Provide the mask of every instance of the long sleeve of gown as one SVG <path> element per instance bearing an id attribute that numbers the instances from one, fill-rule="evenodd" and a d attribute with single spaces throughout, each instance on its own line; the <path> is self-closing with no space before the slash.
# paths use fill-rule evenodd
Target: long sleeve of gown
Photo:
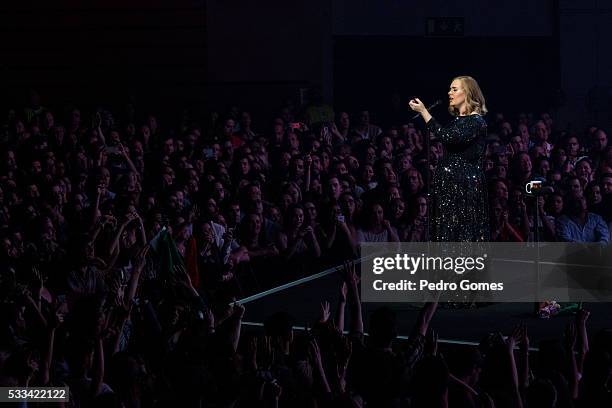
<path id="1" fill-rule="evenodd" d="M 459 144 L 468 144 L 474 142 L 482 133 L 486 133 L 486 124 L 479 121 L 466 120 L 468 121 L 453 122 L 444 128 L 433 116 L 427 124 L 426 123 L 427 128 L 433 135 L 441 140 L 443 144 L 448 144 L 452 145 Z"/>

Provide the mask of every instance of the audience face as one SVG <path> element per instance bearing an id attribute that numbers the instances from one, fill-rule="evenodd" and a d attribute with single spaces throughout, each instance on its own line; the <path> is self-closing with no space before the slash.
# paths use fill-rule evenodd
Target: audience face
<path id="1" fill-rule="evenodd" d="M 305 202 L 304 205 L 304 214 L 305 220 L 308 225 L 312 225 L 315 223 L 317 216 L 317 212 L 315 204 L 312 202 Z"/>
<path id="2" fill-rule="evenodd" d="M 341 182 L 341 192 L 344 193 L 349 193 L 352 191 L 352 187 L 350 182 L 348 181 L 350 180 L 343 179 Z"/>
<path id="3" fill-rule="evenodd" d="M 109 170 L 105 168 L 100 169 L 100 174 L 98 183 L 106 187 L 110 186 L 110 182 L 111 176 Z"/>
<path id="4" fill-rule="evenodd" d="M 17 164 L 16 157 L 14 151 L 10 150 L 6 152 L 5 159 L 5 165 L 8 171 L 9 170 L 14 170 L 17 168 Z"/>
<path id="5" fill-rule="evenodd" d="M 340 197 L 341 192 L 341 186 L 339 181 L 337 177 L 333 177 L 329 179 L 328 183 L 328 187 L 332 198 L 336 200 Z"/>
<path id="6" fill-rule="evenodd" d="M 510 139 L 510 143 L 515 153 L 521 152 L 525 152 L 527 149 L 521 137 L 519 136 L 514 136 Z"/>
<path id="7" fill-rule="evenodd" d="M 345 193 L 341 196 L 339 201 L 342 212 L 348 220 L 352 219 L 352 218 L 355 213 L 356 208 L 355 201 L 354 197 L 350 194 Z"/>
<path id="8" fill-rule="evenodd" d="M 80 127 L 81 115 L 80 111 L 78 109 L 74 109 L 72 112 L 72 127 L 73 129 L 77 129 Z"/>
<path id="9" fill-rule="evenodd" d="M 373 147 L 368 147 L 367 151 L 366 152 L 366 163 L 370 165 L 373 165 L 376 159 L 376 149 Z"/>
<path id="10" fill-rule="evenodd" d="M 612 193 L 612 176 L 604 176 L 601 182 L 601 186 L 603 193 L 607 195 L 608 194 Z"/>
<path id="11" fill-rule="evenodd" d="M 508 198 L 508 188 L 505 183 L 501 181 L 497 181 L 495 184 L 495 198 L 502 198 L 507 200 Z"/>
<path id="12" fill-rule="evenodd" d="M 552 153 L 552 157 L 555 167 L 559 167 L 565 163 L 567 159 L 567 155 L 565 149 L 560 148 L 556 148 Z"/>
<path id="13" fill-rule="evenodd" d="M 268 214 L 268 218 L 273 222 L 280 225 L 280 223 L 281 225 L 283 220 L 282 215 L 279 208 L 277 207 L 271 206 L 269 209 Z"/>
<path id="14" fill-rule="evenodd" d="M 346 162 L 348 166 L 349 170 L 351 174 L 357 174 L 358 171 L 360 166 L 359 162 L 357 158 L 353 156 L 351 156 L 347 158 Z"/>
<path id="15" fill-rule="evenodd" d="M 371 207 L 370 212 L 370 225 L 373 227 L 382 225 L 384 218 L 384 211 L 381 205 L 377 204 L 376 204 Z"/>
<path id="16" fill-rule="evenodd" d="M 398 188 L 394 186 L 393 186 L 389 188 L 388 193 L 388 201 L 391 201 L 395 199 L 399 199 L 401 195 L 400 196 L 400 192 Z"/>
<path id="17" fill-rule="evenodd" d="M 565 177 L 571 176 L 575 174 L 574 169 L 574 164 L 570 161 L 572 160 L 568 160 L 560 166 L 560 170 L 564 178 Z"/>
<path id="18" fill-rule="evenodd" d="M 143 125 L 140 131 L 143 137 L 144 144 L 147 146 L 148 146 L 150 137 L 151 135 L 151 130 L 148 125 Z"/>
<path id="19" fill-rule="evenodd" d="M 223 144 L 223 148 L 218 144 L 214 144 L 213 147 L 213 158 L 217 159 L 218 158 L 223 157 L 228 159 L 229 160 L 233 160 L 234 156 L 234 148 L 232 142 L 228 140 L 226 140 Z"/>
<path id="20" fill-rule="evenodd" d="M 165 156 L 170 156 L 174 153 L 175 149 L 175 147 L 174 140 L 170 138 L 165 141 L 163 146 L 164 148 L 163 152 Z"/>
<path id="21" fill-rule="evenodd" d="M 386 136 L 381 139 L 381 150 L 387 152 L 386 155 L 387 157 L 391 157 L 392 152 L 393 150 L 393 146 L 391 138 L 387 136 Z"/>
<path id="22" fill-rule="evenodd" d="M 494 202 L 493 206 L 491 207 L 492 213 L 491 215 L 495 226 L 498 227 L 503 224 L 503 220 L 507 219 L 507 211 L 502 205 L 500 201 L 501 200 L 496 199 Z"/>
<path id="23" fill-rule="evenodd" d="M 24 123 L 20 121 L 17 121 L 15 125 L 15 134 L 18 135 L 23 135 L 25 132 L 25 128 L 26 130 Z"/>
<path id="24" fill-rule="evenodd" d="M 504 138 L 505 138 L 512 134 L 512 127 L 510 123 L 508 122 L 503 122 L 501 125 L 501 133 Z"/>
<path id="25" fill-rule="evenodd" d="M 40 194 L 38 190 L 38 186 L 35 184 L 33 184 L 28 187 L 28 198 L 36 200 L 37 199 L 40 197 Z"/>
<path id="26" fill-rule="evenodd" d="M 236 225 L 240 223 L 241 214 L 240 205 L 238 204 L 232 204 L 229 206 L 228 219 L 227 217 L 228 222 L 232 225 Z"/>
<path id="27" fill-rule="evenodd" d="M 216 201 L 220 202 L 224 200 L 225 198 L 225 189 L 222 183 L 220 182 L 215 182 L 213 188 L 214 186 L 213 193 L 213 197 Z"/>
<path id="28" fill-rule="evenodd" d="M 603 151 L 606 149 L 608 142 L 606 133 L 602 130 L 600 129 L 595 132 L 594 133 L 592 137 L 592 147 L 594 151 Z"/>
<path id="29" fill-rule="evenodd" d="M 209 218 L 214 218 L 217 214 L 218 208 L 217 203 L 213 198 L 209 198 L 206 203 L 206 212 Z M 178 198 L 175 199 L 177 210 L 179 210 L 183 208 L 180 206 Z"/>
<path id="30" fill-rule="evenodd" d="M 290 195 L 285 193 L 286 194 L 282 194 L 280 200 L 279 205 L 283 213 L 286 213 L 289 207 L 294 203 L 293 199 Z"/>
<path id="31" fill-rule="evenodd" d="M 361 111 L 359 115 L 359 121 L 360 125 L 365 127 L 369 126 L 370 120 L 370 116 L 369 111 L 365 110 L 363 111 Z"/>
<path id="32" fill-rule="evenodd" d="M 297 230 L 301 228 L 304 222 L 304 212 L 302 208 L 299 208 L 295 207 L 291 215 L 291 227 Z"/>
<path id="33" fill-rule="evenodd" d="M 573 158 L 577 157 L 580 147 L 580 146 L 576 137 L 571 137 L 567 140 L 566 147 L 567 153 L 569 157 L 573 157 Z"/>
<path id="34" fill-rule="evenodd" d="M 241 174 L 245 176 L 249 174 L 251 170 L 251 168 L 249 160 L 246 158 L 242 158 L 240 161 L 240 168 Z"/>
<path id="35" fill-rule="evenodd" d="M 287 142 L 290 148 L 294 150 L 298 150 L 300 145 L 299 139 L 296 133 L 290 131 L 287 135 Z"/>
<path id="36" fill-rule="evenodd" d="M 591 166 L 589 162 L 585 160 L 583 160 L 578 163 L 577 164 L 575 168 L 576 174 L 579 178 L 583 179 L 586 181 L 590 181 L 592 177 L 592 171 Z"/>
<path id="37" fill-rule="evenodd" d="M 241 126 L 244 128 L 249 129 L 251 126 L 252 120 L 251 116 L 249 112 L 242 112 L 241 117 Z"/>
<path id="38" fill-rule="evenodd" d="M 315 178 L 311 179 L 311 191 L 315 194 L 319 195 L 319 196 L 323 194 L 323 187 L 321 183 L 319 178 Z"/>
<path id="39" fill-rule="evenodd" d="M 311 156 L 312 160 L 312 167 L 311 167 L 313 171 L 317 173 L 317 174 L 321 172 L 322 170 L 321 160 L 319 156 L 315 155 L 313 155 Z"/>
<path id="40" fill-rule="evenodd" d="M 421 186 L 419 175 L 419 172 L 416 170 L 409 170 L 407 174 L 407 185 L 409 193 L 414 194 L 420 190 Z"/>
<path id="41" fill-rule="evenodd" d="M 33 175 L 38 175 L 42 173 L 42 169 L 40 161 L 36 160 L 32 162 L 31 171 Z"/>
<path id="42" fill-rule="evenodd" d="M 498 164 L 507 168 L 509 164 L 508 159 L 508 155 L 505 153 L 498 153 L 494 155 L 494 156 Z"/>
<path id="43" fill-rule="evenodd" d="M 404 202 L 401 198 L 397 197 L 399 198 L 394 198 L 391 202 L 391 217 L 395 220 L 399 220 L 404 216 L 405 210 L 405 204 Z"/>
<path id="44" fill-rule="evenodd" d="M 519 157 L 519 167 L 522 174 L 527 175 L 531 174 L 532 166 L 531 160 L 528 154 L 521 154 Z"/>
<path id="45" fill-rule="evenodd" d="M 245 217 L 246 219 L 247 231 L 251 237 L 259 237 L 260 231 L 261 233 L 262 221 L 260 216 L 261 215 L 252 213 L 253 214 L 249 214 Z"/>
<path id="46" fill-rule="evenodd" d="M 59 206 L 61 206 L 65 204 L 65 198 L 63 190 L 61 186 L 59 185 L 54 185 L 52 188 L 52 193 L 53 203 Z"/>
<path id="47" fill-rule="evenodd" d="M 152 133 L 156 133 L 158 126 L 157 118 L 155 116 L 151 115 L 150 114 L 147 118 L 147 122 L 146 123 Z"/>
<path id="48" fill-rule="evenodd" d="M 348 170 L 345 164 L 346 163 L 340 162 L 336 164 L 335 168 L 335 172 L 339 174 L 341 176 L 347 175 L 348 174 Z"/>
<path id="49" fill-rule="evenodd" d="M 540 175 L 544 177 L 547 177 L 547 175 L 550 169 L 550 164 L 548 160 L 542 160 L 539 162 L 539 166 L 537 170 Z"/>
<path id="50" fill-rule="evenodd" d="M 281 110 L 281 117 L 285 124 L 286 123 L 290 123 L 294 121 L 293 115 L 291 111 L 288 107 L 283 107 Z"/>
<path id="51" fill-rule="evenodd" d="M 250 185 L 247 190 L 247 197 L 248 199 L 253 201 L 258 200 L 262 201 L 262 195 L 260 187 L 256 185 Z"/>
<path id="52" fill-rule="evenodd" d="M 591 205 L 598 204 L 602 203 L 602 196 L 600 187 L 597 185 L 593 185 L 589 192 L 589 194 L 588 198 Z"/>
<path id="53" fill-rule="evenodd" d="M 417 209 L 417 216 L 420 217 L 426 217 L 427 215 L 428 206 L 427 201 L 425 197 L 418 197 L 416 201 Z"/>
<path id="54" fill-rule="evenodd" d="M 385 181 L 390 184 L 394 184 L 397 183 L 397 176 L 393 169 L 390 167 L 388 167 L 384 169 L 384 173 Z"/>
<path id="55" fill-rule="evenodd" d="M 408 155 L 404 155 L 400 161 L 400 165 L 398 170 L 401 174 L 412 167 L 412 159 L 413 158 Z"/>
<path id="56" fill-rule="evenodd" d="M 546 153 L 545 149 L 541 146 L 534 146 L 530 151 L 530 157 L 532 161 L 536 161 L 538 158 L 542 158 L 546 157 Z"/>
<path id="57" fill-rule="evenodd" d="M 273 126 L 274 139 L 276 143 L 280 143 L 282 140 L 284 136 L 284 127 L 282 123 L 278 123 Z"/>
<path id="58" fill-rule="evenodd" d="M 291 198 L 291 202 L 294 204 L 298 204 L 300 201 L 300 197 L 301 195 L 299 189 L 294 185 L 292 184 L 288 186 L 286 191 L 290 198 Z"/>
<path id="59" fill-rule="evenodd" d="M 511 195 L 511 199 L 512 203 L 517 209 L 521 207 L 524 202 L 524 197 L 522 191 L 522 190 L 517 188 L 517 189 L 512 190 Z"/>
<path id="60" fill-rule="evenodd" d="M 518 128 L 518 132 L 522 139 L 524 143 L 527 143 L 529 139 L 529 130 L 527 125 L 525 124 L 519 124 Z"/>
<path id="61" fill-rule="evenodd" d="M 251 210 L 262 217 L 262 222 L 264 221 L 263 218 L 263 214 L 264 210 L 263 201 L 261 198 L 256 198 L 251 201 Z M 288 200 L 289 204 L 291 203 L 291 199 L 289 196 Z"/>
<path id="62" fill-rule="evenodd" d="M 224 124 L 223 129 L 223 135 L 226 137 L 231 137 L 235 132 L 235 121 L 232 119 L 227 119 Z"/>
<path id="63" fill-rule="evenodd" d="M 280 165 L 283 168 L 289 168 L 290 164 L 291 156 L 291 154 L 287 152 L 283 152 L 281 156 Z"/>
<path id="64" fill-rule="evenodd" d="M 340 124 L 340 129 L 344 130 L 348 130 L 350 127 L 350 120 L 349 116 L 347 112 L 342 112 L 341 111 L 339 120 Z"/>
<path id="65" fill-rule="evenodd" d="M 571 215 L 582 215 L 586 214 L 588 208 L 587 205 L 586 199 L 582 195 L 575 197 L 573 197 L 570 201 L 570 206 L 568 209 Z"/>
<path id="66" fill-rule="evenodd" d="M 292 170 L 295 177 L 300 178 L 304 176 L 305 172 L 304 164 L 304 160 L 300 158 L 296 158 L 293 162 Z"/>
<path id="67" fill-rule="evenodd" d="M 538 121 L 540 122 L 537 122 L 534 129 L 536 141 L 539 143 L 542 143 L 547 142 L 549 136 L 548 134 L 548 130 L 546 124 L 542 121 Z"/>
<path id="68" fill-rule="evenodd" d="M 575 178 L 573 178 L 568 182 L 568 186 L 569 192 L 572 196 L 577 197 L 578 197 L 582 196 L 583 192 L 581 183 L 580 183 L 579 179 Z"/>
<path id="69" fill-rule="evenodd" d="M 556 194 L 549 196 L 549 205 L 552 210 L 552 214 L 556 216 L 560 215 L 563 211 L 564 203 L 563 197 L 557 194 Z"/>

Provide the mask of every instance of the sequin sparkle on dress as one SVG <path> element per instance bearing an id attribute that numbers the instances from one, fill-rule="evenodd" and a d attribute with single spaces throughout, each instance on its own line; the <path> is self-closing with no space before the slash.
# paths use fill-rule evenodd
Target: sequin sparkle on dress
<path id="1" fill-rule="evenodd" d="M 444 156 L 432 173 L 430 237 L 433 242 L 488 242 L 490 238 L 487 191 L 484 169 L 484 158 L 486 146 L 487 124 L 481 115 L 475 114 L 466 116 L 458 116 L 448 125 L 443 127 L 433 117 L 427 124 L 428 130 L 441 141 L 444 147 Z"/>

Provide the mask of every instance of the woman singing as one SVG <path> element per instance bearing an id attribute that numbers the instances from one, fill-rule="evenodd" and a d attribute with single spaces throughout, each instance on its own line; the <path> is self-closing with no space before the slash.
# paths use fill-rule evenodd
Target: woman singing
<path id="1" fill-rule="evenodd" d="M 476 81 L 470 76 L 458 76 L 451 82 L 449 93 L 449 112 L 456 118 L 444 128 L 433 118 L 424 105 L 417 97 L 408 103 L 411 109 L 421 114 L 426 123 L 428 130 L 444 144 L 444 156 L 433 172 L 431 216 L 431 240 L 435 242 L 488 242 L 490 238 L 487 192 L 483 163 L 485 154 L 487 126 L 483 116 L 487 111 L 483 95 Z"/>

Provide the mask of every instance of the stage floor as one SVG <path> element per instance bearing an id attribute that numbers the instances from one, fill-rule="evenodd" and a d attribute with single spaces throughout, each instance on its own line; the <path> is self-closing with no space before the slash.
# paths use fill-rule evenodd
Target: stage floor
<path id="1" fill-rule="evenodd" d="M 552 338 L 561 339 L 567 322 L 573 319 L 573 315 L 559 315 L 546 320 L 533 316 L 533 303 L 497 303 L 473 309 L 460 309 L 438 308 L 431 325 L 438 333 L 440 339 L 463 342 L 478 343 L 487 333 L 500 331 L 504 335 L 510 334 L 514 326 L 522 322 L 526 323 L 532 347 L 537 347 L 539 341 Z M 310 326 L 318 319 L 321 301 L 329 300 L 334 317 L 337 304 L 340 282 L 338 274 L 332 274 L 267 296 L 245 304 L 247 310 L 243 321 L 261 323 L 268 316 L 277 311 L 285 311 L 292 315 L 296 326 Z M 400 335 L 409 335 L 419 312 L 417 305 L 406 303 L 363 303 L 365 331 L 368 329 L 369 316 L 376 308 L 385 305 L 396 310 L 398 319 L 398 331 Z M 588 303 L 583 306 L 592 313 L 586 325 L 591 335 L 604 328 L 612 328 L 612 303 Z M 348 308 L 345 327 L 348 330 Z"/>

